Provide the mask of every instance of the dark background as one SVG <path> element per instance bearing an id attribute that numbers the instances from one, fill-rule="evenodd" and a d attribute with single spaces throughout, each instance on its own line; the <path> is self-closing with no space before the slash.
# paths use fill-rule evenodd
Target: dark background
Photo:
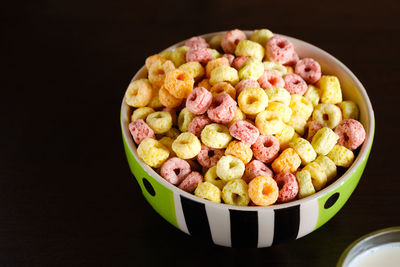
<path id="1" fill-rule="evenodd" d="M 244 266 L 334 266 L 343 250 L 355 239 L 374 230 L 400 224 L 399 173 L 400 128 L 399 123 L 400 43 L 399 2 L 383 0 L 373 3 L 346 1 L 342 3 L 331 1 L 146 1 L 37 1 L 22 2 L 8 1 L 1 9 L 1 35 L 0 156 L 0 266 Z M 358 187 L 342 210 L 322 228 L 299 240 L 265 249 L 231 249 L 210 245 L 186 235 L 167 223 L 147 204 L 129 170 L 123 149 L 119 124 L 119 108 L 125 90 L 132 76 L 144 63 L 145 58 L 178 41 L 200 34 L 234 28 L 247 29 L 266 28 L 310 42 L 335 56 L 350 68 L 365 86 L 374 107 L 376 119 L 375 141 L 367 167 Z"/>

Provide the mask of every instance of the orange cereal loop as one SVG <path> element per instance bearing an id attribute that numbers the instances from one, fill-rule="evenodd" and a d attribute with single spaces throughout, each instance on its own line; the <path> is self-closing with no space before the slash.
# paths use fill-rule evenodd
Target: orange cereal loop
<path id="1" fill-rule="evenodd" d="M 219 82 L 214 85 L 213 85 L 209 91 L 211 92 L 214 98 L 223 93 L 227 93 L 228 94 L 234 99 L 236 98 L 236 90 L 230 83 L 224 82 Z"/>
<path id="2" fill-rule="evenodd" d="M 269 176 L 258 176 L 251 180 L 248 186 L 248 191 L 251 201 L 255 204 L 259 206 L 268 206 L 273 204 L 277 201 L 279 194 L 279 188 L 275 180 Z"/>
<path id="3" fill-rule="evenodd" d="M 194 83 L 194 79 L 185 71 L 181 69 L 176 69 L 167 73 L 164 82 L 164 86 L 167 91 L 176 98 L 187 98 L 190 94 L 193 88 Z"/>
<path id="4" fill-rule="evenodd" d="M 162 86 L 159 91 L 159 99 L 160 103 L 166 107 L 170 108 L 174 108 L 180 106 L 182 102 L 183 99 L 179 98 L 176 98 L 167 91 L 164 86 Z"/>
<path id="5" fill-rule="evenodd" d="M 253 157 L 253 153 L 251 148 L 242 142 L 235 140 L 231 141 L 225 151 L 225 155 L 231 155 L 239 159 L 245 164 L 249 163 Z"/>
<path id="6" fill-rule="evenodd" d="M 209 77 L 212 70 L 219 66 L 226 65 L 226 66 L 230 66 L 229 61 L 226 57 L 222 57 L 220 58 L 219 58 L 209 61 L 206 66 L 206 76 Z"/>
<path id="7" fill-rule="evenodd" d="M 210 90 L 212 86 L 209 82 L 209 79 L 205 79 L 207 78 L 204 79 L 198 83 L 197 87 L 203 87 L 207 89 L 208 90 Z"/>
<path id="8" fill-rule="evenodd" d="M 150 56 L 147 58 L 146 59 L 145 63 L 147 70 L 149 70 L 152 64 L 157 61 L 161 61 L 162 63 L 166 61 L 167 60 L 164 56 L 157 54 Z"/>
<path id="9" fill-rule="evenodd" d="M 293 173 L 300 167 L 301 163 L 301 159 L 294 149 L 290 148 L 287 148 L 274 160 L 271 166 L 274 172 L 276 173 L 285 172 L 289 172 Z"/>
<path id="10" fill-rule="evenodd" d="M 168 60 L 163 62 L 161 61 L 156 61 L 151 65 L 149 70 L 148 77 L 149 81 L 153 84 L 154 87 L 159 88 L 163 85 L 166 74 L 170 71 L 175 69 L 173 62 Z"/>

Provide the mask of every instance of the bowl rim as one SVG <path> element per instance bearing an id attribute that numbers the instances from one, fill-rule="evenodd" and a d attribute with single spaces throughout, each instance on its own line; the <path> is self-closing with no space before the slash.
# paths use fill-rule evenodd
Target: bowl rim
<path id="1" fill-rule="evenodd" d="M 164 186 L 174 192 L 192 200 L 206 205 L 210 205 L 216 208 L 227 208 L 235 210 L 248 211 L 256 211 L 270 209 L 270 210 L 281 209 L 299 205 L 319 198 L 333 191 L 340 186 L 355 173 L 360 165 L 368 155 L 372 145 L 375 129 L 375 120 L 373 108 L 367 93 L 363 85 L 347 66 L 327 52 L 309 43 L 296 38 L 281 34 L 273 34 L 278 35 L 288 39 L 289 41 L 293 40 L 301 45 L 310 47 L 314 51 L 329 59 L 342 70 L 349 75 L 356 85 L 358 91 L 360 91 L 362 96 L 362 101 L 366 104 L 368 112 L 368 117 L 369 125 L 365 140 L 355 160 L 342 176 L 323 189 L 307 197 L 286 203 L 276 204 L 269 206 L 238 206 L 222 203 L 218 203 L 203 199 L 180 189 L 176 186 L 169 183 L 150 167 L 140 160 L 136 152 L 136 148 L 134 144 L 128 128 L 128 124 L 125 124 L 123 120 L 123 113 L 130 108 L 125 101 L 125 92 L 122 100 L 120 114 L 120 120 L 123 137 L 130 151 L 133 155 L 135 159 L 142 167 L 146 172 Z M 197 36 L 208 39 L 216 35 L 224 34 L 227 31 L 221 31 L 198 35 Z M 186 39 L 170 46 L 158 53 L 183 45 Z M 137 79 L 138 74 L 146 70 L 144 64 L 134 75 L 131 81 Z M 247 36 L 253 31 L 243 30 Z"/>

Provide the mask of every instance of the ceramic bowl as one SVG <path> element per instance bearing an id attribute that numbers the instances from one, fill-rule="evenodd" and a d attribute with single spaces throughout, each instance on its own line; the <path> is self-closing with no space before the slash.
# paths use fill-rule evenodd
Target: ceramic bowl
<path id="1" fill-rule="evenodd" d="M 365 168 L 372 145 L 375 125 L 373 110 L 365 88 L 352 72 L 341 62 L 326 52 L 306 42 L 287 36 L 282 35 L 293 43 L 300 58 L 307 57 L 313 58 L 319 62 L 324 74 L 336 75 L 340 80 L 344 99 L 356 102 L 360 110 L 360 122 L 364 125 L 366 132 L 366 138 L 352 166 L 340 177 L 334 182 L 322 190 L 308 197 L 285 204 L 279 204 L 267 207 L 244 207 L 215 203 L 197 197 L 182 190 L 167 182 L 150 167 L 143 163 L 139 158 L 133 141 L 128 128 L 129 121 L 132 110 L 123 99 L 121 109 L 120 118 L 124 147 L 131 171 L 140 186 L 142 193 L 155 211 L 171 224 L 182 231 L 193 236 L 200 236 L 211 241 L 215 244 L 230 247 L 267 247 L 285 241 L 298 239 L 312 232 L 327 222 L 341 209 L 356 187 Z M 146 77 L 147 73 L 145 65 L 134 75 L 133 80 Z M 217 32 L 203 35 L 201 36 L 208 40 L 213 36 L 225 32 Z M 167 50 L 183 45 L 184 41 L 167 48 Z M 245 32 L 249 35 L 250 31 Z"/>

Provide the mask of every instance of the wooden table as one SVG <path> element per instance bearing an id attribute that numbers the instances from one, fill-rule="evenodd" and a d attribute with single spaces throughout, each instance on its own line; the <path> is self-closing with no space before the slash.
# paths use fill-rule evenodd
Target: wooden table
<path id="1" fill-rule="evenodd" d="M 400 132 L 399 121 L 400 45 L 399 2 L 383 0 L 378 3 L 359 2 L 281 1 L 172 1 L 156 3 L 152 1 L 62 1 L 32 1 L 4 4 L 1 18 L 2 30 L 1 120 L 0 159 L 0 266 L 245 266 L 334 266 L 343 250 L 358 237 L 375 230 L 400 224 L 399 193 L 400 183 L 399 170 Z M 143 63 L 146 57 L 176 42 L 198 34 L 235 28 L 252 29 L 263 27 L 310 42 L 334 55 L 351 69 L 365 86 L 375 109 L 376 123 L 375 141 L 367 167 L 358 187 L 342 210 L 328 223 L 313 233 L 299 240 L 264 249 L 232 249 L 214 246 L 192 238 L 174 228 L 155 213 L 140 194 L 140 190 L 129 171 L 122 145 L 119 122 L 119 108 L 125 89 L 132 76 Z"/>

